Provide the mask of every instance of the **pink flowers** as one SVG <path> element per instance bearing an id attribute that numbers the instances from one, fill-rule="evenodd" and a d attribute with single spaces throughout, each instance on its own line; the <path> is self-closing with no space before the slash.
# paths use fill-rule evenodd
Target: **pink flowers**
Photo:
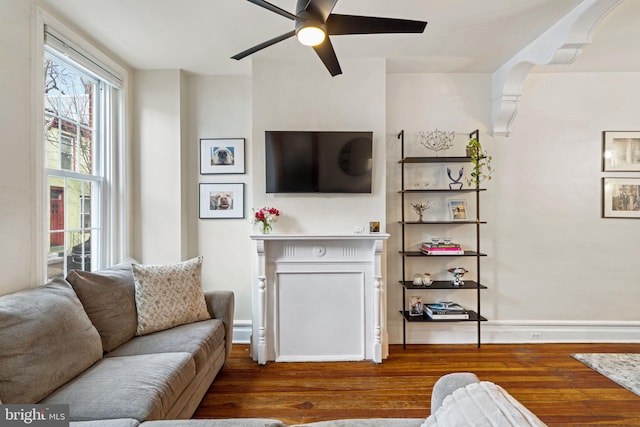
<path id="1" fill-rule="evenodd" d="M 280 212 L 278 209 L 271 207 L 264 207 L 254 212 L 253 223 L 256 224 L 261 223 L 261 233 L 265 234 L 270 232 L 272 228 L 271 223 L 276 222 Z"/>

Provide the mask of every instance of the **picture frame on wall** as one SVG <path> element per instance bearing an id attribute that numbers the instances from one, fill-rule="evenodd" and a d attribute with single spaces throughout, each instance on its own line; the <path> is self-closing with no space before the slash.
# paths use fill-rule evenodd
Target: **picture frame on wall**
<path id="1" fill-rule="evenodd" d="M 468 220 L 467 209 L 467 205 L 465 200 L 449 200 L 448 204 L 449 206 L 449 212 L 451 221 L 464 221 Z"/>
<path id="2" fill-rule="evenodd" d="M 211 174 L 241 174 L 245 173 L 245 138 L 239 138 L 223 139 L 217 138 L 202 138 L 200 141 L 200 174 L 204 175 Z"/>
<path id="3" fill-rule="evenodd" d="M 244 218 L 244 183 L 201 183 L 199 186 L 199 219 L 217 219 Z"/>
<path id="4" fill-rule="evenodd" d="M 603 177 L 602 180 L 602 218 L 631 218 L 640 219 L 640 178 Z"/>
<path id="5" fill-rule="evenodd" d="M 604 131 L 603 134 L 602 170 L 605 172 L 640 172 L 640 131 Z"/>

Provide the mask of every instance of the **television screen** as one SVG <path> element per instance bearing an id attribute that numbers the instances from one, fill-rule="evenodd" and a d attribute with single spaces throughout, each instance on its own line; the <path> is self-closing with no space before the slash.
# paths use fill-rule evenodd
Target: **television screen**
<path id="1" fill-rule="evenodd" d="M 266 193 L 371 193 L 372 181 L 372 146 L 373 136 L 372 132 L 330 131 L 265 131 Z"/>

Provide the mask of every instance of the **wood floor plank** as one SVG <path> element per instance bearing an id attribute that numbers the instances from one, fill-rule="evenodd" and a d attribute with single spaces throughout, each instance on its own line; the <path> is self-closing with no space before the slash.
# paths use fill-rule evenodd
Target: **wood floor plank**
<path id="1" fill-rule="evenodd" d="M 550 426 L 640 426 L 640 397 L 620 386 L 570 356 L 575 353 L 640 353 L 640 344 L 535 344 L 517 345 L 487 344 L 478 349 L 475 345 L 409 345 L 406 350 L 399 345 L 391 345 L 389 358 L 381 364 L 358 362 L 271 363 L 261 366 L 251 360 L 248 345 L 234 345 L 230 360 L 214 382 L 195 413 L 194 418 L 233 418 L 262 417 L 279 419 L 289 424 L 312 422 L 343 418 L 424 418 L 429 414 L 431 390 L 438 378 L 447 373 L 465 371 L 476 373 L 481 380 L 492 381 L 502 386 Z"/>

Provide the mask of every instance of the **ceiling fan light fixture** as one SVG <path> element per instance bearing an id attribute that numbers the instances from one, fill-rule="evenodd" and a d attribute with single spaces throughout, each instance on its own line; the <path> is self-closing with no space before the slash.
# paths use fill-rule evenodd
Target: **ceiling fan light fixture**
<path id="1" fill-rule="evenodd" d="M 299 13 L 295 22 L 295 33 L 298 40 L 301 44 L 308 46 L 317 46 L 324 42 L 327 36 L 326 24 L 317 16 L 304 10 Z"/>
<path id="2" fill-rule="evenodd" d="M 326 37 L 326 33 L 325 29 L 321 26 L 316 24 L 309 24 L 299 28 L 296 33 L 299 42 L 307 46 L 316 46 L 320 44 L 324 41 Z"/>
<path id="3" fill-rule="evenodd" d="M 317 46 L 324 41 L 327 35 L 322 28 L 311 25 L 307 25 L 307 26 L 300 28 L 296 34 L 299 42 L 306 46 Z"/>

